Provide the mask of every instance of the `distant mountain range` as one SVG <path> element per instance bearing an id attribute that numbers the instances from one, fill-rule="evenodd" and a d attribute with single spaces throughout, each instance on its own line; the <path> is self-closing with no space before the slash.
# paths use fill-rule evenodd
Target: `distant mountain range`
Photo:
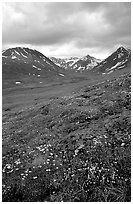
<path id="1" fill-rule="evenodd" d="M 66 69 L 72 69 L 76 71 L 82 72 L 88 70 L 88 71 L 91 70 L 95 72 L 99 72 L 103 74 L 111 73 L 112 72 L 118 69 L 120 69 L 124 68 L 131 63 L 131 50 L 123 47 L 120 47 L 108 57 L 107 58 L 103 60 L 97 59 L 96 58 L 89 55 L 86 56 L 81 58 L 76 57 L 72 58 L 64 59 L 52 57 L 50 59 L 57 65 Z"/>
<path id="2" fill-rule="evenodd" d="M 98 65 L 101 61 L 101 60 L 95 58 L 89 55 L 86 56 L 81 58 L 76 57 L 66 58 L 64 59 L 52 57 L 50 59 L 57 65 L 62 67 L 66 69 L 74 69 L 76 71 L 91 70 L 94 66 Z"/>
<path id="3" fill-rule="evenodd" d="M 85 55 L 87 56 L 81 58 L 75 57 L 73 57 L 66 59 L 57 58 L 53 57 L 49 58 L 37 51 L 27 48 L 17 47 L 15 48 L 11 48 L 3 51 L 2 54 L 2 73 L 3 81 L 10 80 L 14 79 L 13 80 L 19 83 L 22 79 L 26 78 L 27 81 L 33 79 L 31 80 L 35 80 L 37 79 L 41 84 L 44 78 L 48 78 L 52 80 L 55 78 L 58 79 L 66 78 L 71 75 L 69 74 L 72 72 L 80 72 L 78 73 L 88 72 L 86 73 L 92 72 L 99 73 L 103 75 L 105 74 L 109 74 L 117 70 L 125 68 L 130 65 L 131 65 L 131 50 L 123 47 L 118 48 L 115 52 L 113 52 L 110 56 L 103 60 L 96 59 L 96 58 L 89 55 Z"/>
<path id="4" fill-rule="evenodd" d="M 52 61 L 57 65 L 64 68 L 65 69 L 67 69 L 72 68 L 70 67 L 80 59 L 78 57 L 64 58 L 65 59 L 60 58 L 50 57 L 51 62 Z"/>

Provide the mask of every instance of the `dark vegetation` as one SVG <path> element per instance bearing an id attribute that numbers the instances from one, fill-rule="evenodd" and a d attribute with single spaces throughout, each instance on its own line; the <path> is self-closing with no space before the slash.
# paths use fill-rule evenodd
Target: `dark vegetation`
<path id="1" fill-rule="evenodd" d="M 29 201 L 33 202 L 40 201 L 94 202 L 131 202 L 131 127 L 130 123 L 131 107 L 131 75 L 126 74 L 116 78 L 104 81 L 94 85 L 87 86 L 72 95 L 64 97 L 59 97 L 52 99 L 46 104 L 41 103 L 29 108 L 24 109 L 17 112 L 11 113 L 7 108 L 6 110 L 11 115 L 5 115 L 3 119 L 3 186 L 3 195 L 2 200 L 6 202 L 25 201 Z"/>

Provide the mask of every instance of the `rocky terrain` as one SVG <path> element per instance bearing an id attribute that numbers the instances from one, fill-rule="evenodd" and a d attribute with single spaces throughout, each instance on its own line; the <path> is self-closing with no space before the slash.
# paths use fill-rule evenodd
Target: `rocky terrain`
<path id="1" fill-rule="evenodd" d="M 92 69 L 102 61 L 100 60 L 95 58 L 89 55 L 88 55 L 84 57 L 79 58 L 81 57 L 73 57 L 64 59 L 52 57 L 50 59 L 57 65 L 66 69 L 71 70 L 75 70 L 76 72 L 78 72 L 76 71 L 81 72 L 85 70 L 90 70 Z"/>

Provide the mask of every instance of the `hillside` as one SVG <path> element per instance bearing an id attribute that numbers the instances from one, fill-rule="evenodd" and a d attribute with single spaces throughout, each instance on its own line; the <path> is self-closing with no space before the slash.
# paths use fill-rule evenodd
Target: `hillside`
<path id="1" fill-rule="evenodd" d="M 2 67 L 3 87 L 8 86 L 10 87 L 12 85 L 19 84 L 23 85 L 29 83 L 43 83 L 43 81 L 52 80 L 57 80 L 62 78 L 65 77 L 66 72 L 58 66 L 54 64 L 51 60 L 41 53 L 35 50 L 34 50 L 27 48 L 17 47 L 15 48 L 11 48 L 4 51 L 3 50 L 2 57 Z"/>
<path id="2" fill-rule="evenodd" d="M 108 79 L 90 85 L 89 83 L 78 91 L 68 96 L 59 97 L 49 100 L 47 104 L 42 102 L 27 108 L 23 108 L 16 112 L 7 111 L 3 118 L 3 136 L 2 138 L 3 152 L 2 160 L 3 183 L 2 190 L 3 196 L 2 198 L 4 202 L 35 202 L 39 201 L 74 202 L 127 202 L 131 201 L 131 74 L 120 75 L 116 78 Z"/>
<path id="3" fill-rule="evenodd" d="M 117 70 L 123 69 L 129 67 L 131 67 L 131 50 L 129 49 L 127 49 L 123 47 L 120 47 L 108 57 L 96 66 L 94 67 L 93 71 L 96 72 L 102 73 L 103 75 L 106 74 L 110 74 Z"/>

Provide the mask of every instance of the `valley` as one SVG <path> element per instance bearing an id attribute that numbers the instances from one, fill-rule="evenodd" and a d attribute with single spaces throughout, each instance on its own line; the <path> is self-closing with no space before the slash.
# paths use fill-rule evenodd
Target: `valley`
<path id="1" fill-rule="evenodd" d="M 78 71 L 70 68 L 67 69 L 57 65 L 45 56 L 34 50 L 23 48 L 16 48 L 5 51 L 3 54 L 3 60 L 2 119 L 2 175 L 2 200 L 5 202 L 105 202 L 129 202 L 131 199 L 131 61 L 130 52 L 122 48 L 114 52 L 109 58 L 105 59 L 107 65 L 99 61 L 92 69 L 92 63 L 90 70 L 86 69 L 87 65 Z M 78 66 L 81 67 L 80 61 Z"/>

